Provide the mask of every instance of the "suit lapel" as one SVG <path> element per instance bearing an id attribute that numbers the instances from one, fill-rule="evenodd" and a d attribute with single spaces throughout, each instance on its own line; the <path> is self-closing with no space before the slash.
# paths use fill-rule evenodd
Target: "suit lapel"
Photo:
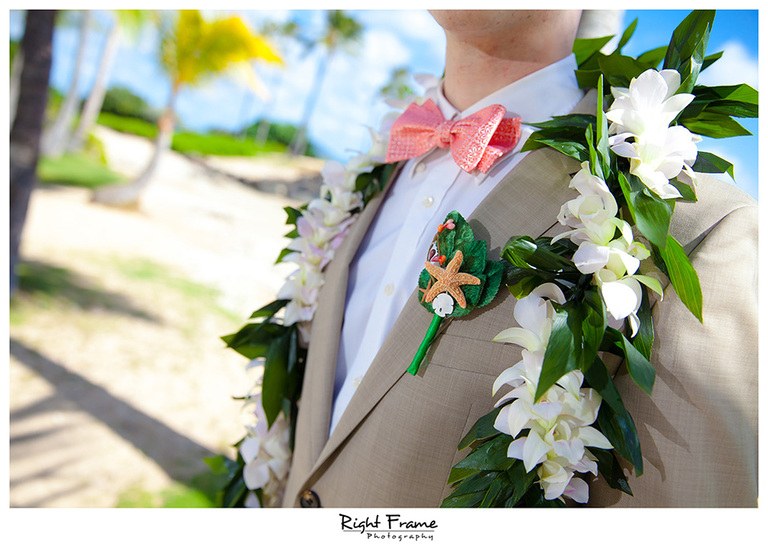
<path id="1" fill-rule="evenodd" d="M 431 321 L 431 316 L 417 301 L 415 279 L 413 292 L 330 437 L 326 442 L 332 404 L 333 384 L 341 325 L 338 315 L 343 316 L 346 288 L 346 278 L 336 280 L 334 302 L 322 302 L 333 309 L 317 316 L 315 322 L 331 313 L 337 313 L 332 332 L 322 332 L 325 355 L 311 355 L 324 362 L 320 365 L 326 368 L 322 390 L 313 385 L 313 400 L 301 400 L 313 412 L 322 407 L 313 428 L 314 437 L 312 455 L 318 454 L 311 469 L 306 475 L 305 485 L 343 443 L 379 401 L 403 375 Z M 556 217 L 563 203 L 573 197 L 573 191 L 568 186 L 571 176 L 580 168 L 577 162 L 552 149 L 547 148 L 530 152 L 496 187 L 468 218 L 477 238 L 488 241 L 489 259 L 499 259 L 501 249 L 511 235 L 529 235 L 535 238 L 544 234 L 557 224 Z M 355 239 L 351 240 L 344 256 L 345 262 L 332 272 L 342 277 L 341 271 L 347 272 L 351 261 L 380 204 L 380 200 L 366 208 L 355 226 Z M 595 95 L 591 93 L 575 108 L 573 112 L 594 112 Z M 317 369 L 319 362 L 313 362 L 312 366 Z M 334 350 L 328 350 L 330 342 Z"/>
<path id="2" fill-rule="evenodd" d="M 297 442 L 308 441 L 303 451 L 310 456 L 302 461 L 308 469 L 317 459 L 328 438 L 332 408 L 336 365 L 345 306 L 349 265 L 378 210 L 389 187 L 399 172 L 401 165 L 393 171 L 384 191 L 370 201 L 351 228 L 325 272 L 325 283 L 318 300 L 316 313 L 313 319 L 311 337 L 307 359 L 313 363 L 306 369 L 302 395 L 301 406 L 312 410 L 300 412 L 298 425 L 301 429 L 303 438 L 297 438 Z"/>

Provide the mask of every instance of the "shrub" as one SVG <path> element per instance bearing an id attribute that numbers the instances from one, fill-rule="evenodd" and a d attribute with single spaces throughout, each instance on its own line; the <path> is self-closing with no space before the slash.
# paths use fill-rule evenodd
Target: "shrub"
<path id="1" fill-rule="evenodd" d="M 146 121 L 152 123 L 156 123 L 159 117 L 159 113 L 153 108 L 147 104 L 145 100 L 128 89 L 121 87 L 115 87 L 107 90 L 102 106 L 101 111 L 121 116 L 134 118 Z"/>
<path id="2" fill-rule="evenodd" d="M 142 119 L 127 117 L 110 113 L 103 112 L 99 114 L 98 123 L 105 126 L 124 133 L 132 134 L 150 139 L 156 138 L 158 131 L 157 125 Z"/>

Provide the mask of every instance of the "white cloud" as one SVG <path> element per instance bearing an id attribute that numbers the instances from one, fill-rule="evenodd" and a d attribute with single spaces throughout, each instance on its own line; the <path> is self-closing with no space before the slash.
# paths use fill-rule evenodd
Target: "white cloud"
<path id="1" fill-rule="evenodd" d="M 729 85 L 741 83 L 746 83 L 757 89 L 758 85 L 758 59 L 751 56 L 745 46 L 740 41 L 729 41 L 724 45 L 722 58 L 717 61 L 702 73 L 698 81 L 702 85 L 712 86 L 717 85 Z"/>

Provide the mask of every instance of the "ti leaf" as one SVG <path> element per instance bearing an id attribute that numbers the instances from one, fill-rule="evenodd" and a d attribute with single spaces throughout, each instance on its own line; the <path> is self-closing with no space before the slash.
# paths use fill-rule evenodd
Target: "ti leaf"
<path id="1" fill-rule="evenodd" d="M 638 434 L 633 420 L 623 403 L 622 398 L 604 364 L 600 358 L 595 358 L 592 362 L 585 366 L 583 370 L 585 378 L 591 387 L 597 390 L 603 399 L 598 416 L 598 423 L 601 429 L 618 453 L 634 466 L 636 475 L 640 476 L 643 471 L 643 465 Z"/>
<path id="2" fill-rule="evenodd" d="M 678 26 L 673 33 L 664 61 L 663 68 L 677 70 L 681 75 L 682 83 L 677 93 L 689 93 L 693 88 L 704 61 L 705 52 L 715 15 L 714 10 L 697 10 L 691 12 Z"/>
<path id="3" fill-rule="evenodd" d="M 288 385 L 288 362 L 290 347 L 290 336 L 288 332 L 275 338 L 270 345 L 266 355 L 264 373 L 262 383 L 262 404 L 267 420 L 268 426 L 271 427 L 283 407 L 283 399 L 286 393 Z"/>
<path id="4" fill-rule="evenodd" d="M 574 347 L 575 347 L 574 333 L 569 326 L 569 311 L 573 308 L 567 303 L 556 314 L 553 323 L 552 330 L 545 353 L 535 396 L 536 402 L 565 374 L 578 368 Z"/>
<path id="5" fill-rule="evenodd" d="M 492 439 L 483 443 L 472 451 L 470 454 L 452 468 L 449 477 L 448 484 L 455 483 L 479 471 L 503 471 L 510 467 L 515 460 L 507 457 L 507 450 L 512 440 L 512 436 L 500 434 Z"/>
<path id="6" fill-rule="evenodd" d="M 594 455 L 597 460 L 598 470 L 611 488 L 619 490 L 632 496 L 633 495 L 627 479 L 614 453 L 611 451 L 590 447 L 589 451 Z"/>
<path id="7" fill-rule="evenodd" d="M 692 168 L 695 172 L 704 173 L 728 173 L 733 180 L 734 177 L 733 164 L 725 160 L 714 154 L 707 152 L 698 152 L 696 160 Z"/>
<path id="8" fill-rule="evenodd" d="M 616 347 L 624 357 L 624 360 L 630 375 L 634 381 L 646 394 L 651 395 L 656 375 L 655 370 L 646 356 L 639 350 L 620 332 L 612 328 L 607 328 L 605 335 L 605 339 Z"/>
<path id="9" fill-rule="evenodd" d="M 461 441 L 458 446 L 459 452 L 477 441 L 481 441 L 491 439 L 501 433 L 493 427 L 501 408 L 497 408 L 489 413 L 478 419 L 470 430 Z"/>
<path id="10" fill-rule="evenodd" d="M 651 243 L 661 247 L 666 245 L 669 228 L 674 207 L 674 201 L 661 198 L 645 187 L 643 183 L 635 175 L 629 175 L 628 179 L 621 175 L 619 179 L 624 196 L 633 219 L 638 229 Z"/>
<path id="11" fill-rule="evenodd" d="M 703 302 L 700 282 L 697 274 L 683 248 L 684 247 L 669 234 L 665 248 L 658 249 L 665 265 L 671 282 L 681 300 L 699 321 L 703 323 Z"/>

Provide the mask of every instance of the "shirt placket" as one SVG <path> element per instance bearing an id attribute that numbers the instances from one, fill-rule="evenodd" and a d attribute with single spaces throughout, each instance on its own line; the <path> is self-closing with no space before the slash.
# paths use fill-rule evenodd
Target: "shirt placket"
<path id="1" fill-rule="evenodd" d="M 403 182 L 419 184 L 417 189 L 404 216 L 403 224 L 392 251 L 392 258 L 387 263 L 371 308 L 371 313 L 376 317 L 368 321 L 361 341 L 359 353 L 355 357 L 338 397 L 350 395 L 358 385 L 376 354 L 375 350 L 366 348 L 377 348 L 381 346 L 392 324 L 399 314 L 407 299 L 417 286 L 419 271 L 411 271 L 407 266 L 414 255 L 424 255 L 419 264 L 426 260 L 429 245 L 438 225 L 444 220 L 440 215 L 440 205 L 449 189 L 458 177 L 460 169 L 449 159 L 431 167 L 429 174 L 421 180 L 424 171 L 418 164 L 413 167 L 414 178 Z"/>

